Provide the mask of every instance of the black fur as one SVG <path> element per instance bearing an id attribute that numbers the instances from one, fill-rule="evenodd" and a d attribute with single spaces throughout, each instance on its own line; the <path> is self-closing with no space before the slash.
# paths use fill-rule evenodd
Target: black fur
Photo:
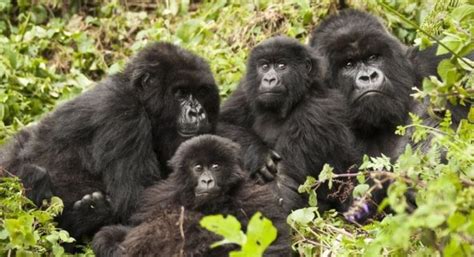
<path id="1" fill-rule="evenodd" d="M 346 97 L 348 103 L 352 130 L 356 136 L 356 144 L 361 148 L 361 152 L 370 156 L 379 156 L 383 154 L 395 161 L 409 142 L 409 135 L 402 137 L 394 134 L 397 125 L 405 125 L 410 122 L 408 113 L 412 112 L 426 119 L 426 125 L 435 126 L 439 121 L 430 117 L 427 111 L 428 101 L 421 103 L 414 100 L 411 96 L 414 87 L 420 87 L 423 78 L 429 75 L 435 75 L 437 65 L 444 57 L 435 56 L 435 47 L 422 51 L 402 45 L 396 38 L 389 34 L 376 17 L 364 12 L 355 10 L 346 10 L 323 21 L 312 33 L 310 44 L 318 53 L 323 56 L 329 67 L 325 76 L 328 85 L 332 85 L 341 90 Z M 358 87 L 356 71 L 369 67 L 375 68 L 385 77 L 379 89 L 380 94 L 366 96 L 356 101 Z M 348 216 L 351 221 L 363 222 L 376 212 L 376 205 L 369 204 L 369 211 L 361 210 Z M 386 194 L 386 188 L 373 193 L 373 203 L 379 203 Z M 453 116 L 456 124 L 460 116 L 467 114 L 462 107 L 453 109 L 457 114 Z M 429 141 L 418 147 L 428 148 Z"/>
<path id="2" fill-rule="evenodd" d="M 236 247 L 220 247 L 211 250 L 209 246 L 214 242 L 219 240 L 218 236 L 200 227 L 199 222 L 204 215 L 217 214 L 228 214 L 236 216 L 244 229 L 253 214 L 258 211 L 271 220 L 278 230 L 278 236 L 276 240 L 267 251 L 265 256 L 289 256 L 290 252 L 289 232 L 286 223 L 286 215 L 278 205 L 278 199 L 267 185 L 257 185 L 252 181 L 247 179 L 248 174 L 242 171 L 239 146 L 228 139 L 210 135 L 203 135 L 191 139 L 183 143 L 176 152 L 170 163 L 174 171 L 169 178 L 145 190 L 138 211 L 132 217 L 132 224 L 137 227 L 111 226 L 105 227 L 95 235 L 93 242 L 93 248 L 98 257 L 109 256 L 207 256 L 227 256 L 229 250 Z M 196 190 L 199 180 L 192 169 L 196 165 L 207 167 L 213 164 L 219 164 L 220 169 L 212 173 L 215 180 L 215 188 L 220 189 L 212 195 L 202 197 L 196 194 Z"/>
<path id="3" fill-rule="evenodd" d="M 109 77 L 90 90 L 70 101 L 64 103 L 36 124 L 24 129 L 2 153 L 3 167 L 10 172 L 18 176 L 26 183 L 36 177 L 47 172 L 52 185 L 48 188 L 38 188 L 33 185 L 31 194 L 36 203 L 49 196 L 49 191 L 63 199 L 65 206 L 64 212 L 59 219 L 60 225 L 78 239 L 83 235 L 90 235 L 102 225 L 113 222 L 125 222 L 134 210 L 138 201 L 138 196 L 145 187 L 162 178 L 166 178 L 170 172 L 166 164 L 180 143 L 186 139 L 180 136 L 177 131 L 180 103 L 173 96 L 173 88 L 178 84 L 192 92 L 197 91 L 195 95 L 206 111 L 211 128 L 198 133 L 208 133 L 214 130 L 219 109 L 219 100 L 218 91 L 208 64 L 201 58 L 177 46 L 166 43 L 154 43 L 147 47 L 128 63 L 124 71 Z M 105 193 L 108 197 L 92 197 L 92 193 L 97 191 Z M 90 208 L 89 203 L 104 208 Z"/>
<path id="4" fill-rule="evenodd" d="M 355 162 L 352 141 L 352 135 L 345 123 L 347 121 L 345 100 L 337 91 L 328 89 L 322 85 L 320 80 L 321 66 L 317 57 L 312 54 L 310 49 L 295 40 L 284 37 L 275 37 L 262 42 L 251 51 L 247 66 L 247 73 L 236 90 L 223 105 L 218 126 L 218 134 L 231 138 L 242 146 L 245 169 L 256 175 L 263 170 L 267 173 L 269 160 L 274 150 L 282 157 L 276 159 L 272 165 L 277 178 L 271 183 L 281 195 L 286 211 L 303 206 L 307 202 L 297 192 L 298 186 L 304 182 L 307 176 L 317 176 L 325 163 L 331 164 L 337 172 L 343 172 Z M 281 94 L 274 105 L 261 105 L 259 88 L 261 84 L 261 77 L 259 77 L 259 65 L 263 60 L 270 64 L 281 62 L 287 64 L 278 87 L 286 90 L 286 94 Z M 320 206 L 322 210 L 332 207 L 343 209 L 341 203 L 345 199 L 329 199 L 327 189 L 322 189 L 318 194 Z"/>

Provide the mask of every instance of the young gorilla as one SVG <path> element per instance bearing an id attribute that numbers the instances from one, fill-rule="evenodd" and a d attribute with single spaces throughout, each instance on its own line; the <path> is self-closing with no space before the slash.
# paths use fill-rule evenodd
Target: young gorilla
<path id="1" fill-rule="evenodd" d="M 233 215 L 242 223 L 242 227 L 246 227 L 253 214 L 258 211 L 271 220 L 278 230 L 278 237 L 266 252 L 265 256 L 290 256 L 289 232 L 286 225 L 286 215 L 278 204 L 278 199 L 267 185 L 256 185 L 254 181 L 247 179 L 248 174 L 242 171 L 239 146 L 228 139 L 217 136 L 203 135 L 188 140 L 181 145 L 170 162 L 173 172 L 169 178 L 145 190 L 138 211 L 132 217 L 133 224 L 139 225 L 133 228 L 120 225 L 104 227 L 95 236 L 93 242 L 93 250 L 99 257 L 110 256 L 171 256 L 216 257 L 227 256 L 230 248 L 226 247 L 208 248 L 212 243 L 220 240 L 217 236 L 200 227 L 199 222 L 203 216 L 217 213 Z"/>
<path id="2" fill-rule="evenodd" d="M 61 105 L 37 124 L 26 128 L 17 135 L 8 148 L 3 150 L 1 166 L 19 177 L 25 184 L 28 196 L 38 204 L 45 198 L 56 195 L 63 199 L 65 208 L 59 220 L 60 226 L 68 230 L 78 240 L 82 235 L 90 235 L 103 225 L 112 222 L 126 222 L 136 206 L 141 191 L 153 182 L 167 177 L 170 171 L 165 165 L 180 143 L 189 137 L 214 131 L 219 109 L 219 101 L 218 90 L 208 64 L 201 58 L 177 46 L 167 43 L 154 43 L 142 50 L 126 67 L 124 71 L 109 77 L 90 90 L 72 100 Z"/>
<path id="3" fill-rule="evenodd" d="M 410 96 L 413 87 L 420 86 L 423 78 L 436 72 L 436 67 L 443 57 L 436 57 L 431 49 L 420 51 L 403 46 L 397 39 L 390 35 L 376 17 L 364 12 L 353 10 L 347 10 L 328 18 L 319 25 L 312 33 L 310 44 L 320 54 L 324 56 L 329 65 L 326 77 L 329 85 L 334 85 L 341 90 L 346 97 L 349 107 L 351 128 L 355 135 L 357 145 L 361 147 L 361 152 L 373 156 L 379 156 L 383 154 L 395 160 L 404 150 L 409 140 L 408 136 L 402 137 L 395 135 L 396 126 L 407 124 L 409 120 L 408 112 L 413 112 L 427 119 L 427 124 L 436 125 L 437 121 L 429 117 L 426 107 L 426 103 L 419 103 Z M 359 208 L 347 213 L 346 217 L 351 221 L 362 222 L 376 212 L 376 204 L 385 196 L 385 190 L 380 190 L 373 194 L 373 201 L 365 208 Z M 455 108 L 454 122 L 467 113 L 462 108 Z M 430 142 L 426 142 L 421 147 L 427 147 Z"/>
<path id="4" fill-rule="evenodd" d="M 223 105 L 218 126 L 218 133 L 239 143 L 242 147 L 245 165 L 245 169 L 265 182 L 271 181 L 281 195 L 286 211 L 303 206 L 306 202 L 297 192 L 298 186 L 304 182 L 307 176 L 317 176 L 325 163 L 331 164 L 337 172 L 343 172 L 355 162 L 352 141 L 352 135 L 345 123 L 347 121 L 345 101 L 339 93 L 322 85 L 319 79 L 321 70 L 319 60 L 312 54 L 310 49 L 293 39 L 282 37 L 275 37 L 262 42 L 251 51 L 247 67 L 247 74 L 235 91 Z M 329 208 L 344 209 L 342 203 L 347 196 L 341 192 L 330 195 L 326 188 L 321 187 L 318 194 L 321 211 Z"/>

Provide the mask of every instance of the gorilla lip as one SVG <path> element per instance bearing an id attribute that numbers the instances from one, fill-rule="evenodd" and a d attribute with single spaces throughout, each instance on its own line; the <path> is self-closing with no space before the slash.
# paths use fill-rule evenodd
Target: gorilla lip
<path id="1" fill-rule="evenodd" d="M 389 96 L 382 91 L 378 90 L 368 90 L 366 91 L 365 91 L 357 97 L 354 101 L 355 102 L 356 102 L 366 96 L 375 95 L 382 95 Z"/>
<path id="2" fill-rule="evenodd" d="M 178 129 L 178 133 L 181 137 L 188 138 L 192 137 L 198 134 L 198 133 L 197 129 L 196 131 L 188 131 L 190 132 L 184 131 L 179 131 Z"/>

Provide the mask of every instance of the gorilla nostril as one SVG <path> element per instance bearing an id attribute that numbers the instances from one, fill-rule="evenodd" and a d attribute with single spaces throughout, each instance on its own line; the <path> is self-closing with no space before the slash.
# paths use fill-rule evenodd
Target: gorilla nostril
<path id="1" fill-rule="evenodd" d="M 213 181 L 213 179 L 202 179 L 201 182 L 202 183 L 208 186 L 211 185 L 212 185 Z"/>
<path id="2" fill-rule="evenodd" d="M 379 76 L 378 73 L 374 71 L 370 76 L 371 81 L 372 80 L 376 80 Z"/>
<path id="3" fill-rule="evenodd" d="M 191 117 L 195 117 L 199 114 L 194 110 L 189 110 L 188 112 L 188 116 Z"/>
<path id="4" fill-rule="evenodd" d="M 363 75 L 364 76 L 360 76 L 359 79 L 360 80 L 366 82 L 368 82 L 370 80 L 369 76 Z"/>

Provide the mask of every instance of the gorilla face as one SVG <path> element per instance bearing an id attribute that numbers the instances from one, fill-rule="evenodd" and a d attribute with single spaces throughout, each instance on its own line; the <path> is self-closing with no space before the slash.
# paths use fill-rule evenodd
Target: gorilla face
<path id="1" fill-rule="evenodd" d="M 394 38 L 386 32 L 381 24 L 373 17 L 364 13 L 351 11 L 342 13 L 325 21 L 313 33 L 311 45 L 327 58 L 329 65 L 328 83 L 336 85 L 345 95 L 350 106 L 352 125 L 356 129 L 368 132 L 374 129 L 393 127 L 404 123 L 409 109 L 411 88 L 416 86 L 413 68 L 406 58 L 406 49 Z"/>
<path id="2" fill-rule="evenodd" d="M 247 94 L 252 103 L 260 110 L 279 112 L 284 115 L 297 103 L 298 103 L 307 91 L 310 85 L 310 74 L 313 65 L 311 55 L 307 48 L 295 40 L 283 37 L 276 37 L 265 41 L 254 48 L 250 55 L 246 80 L 247 84 Z"/>
<path id="3" fill-rule="evenodd" d="M 177 109 L 178 115 L 176 115 L 177 133 L 184 138 L 189 138 L 201 134 L 210 133 L 212 129 L 208 114 L 208 113 L 204 104 L 209 102 L 205 100 L 208 95 L 211 95 L 212 89 L 216 87 L 214 84 L 206 84 L 204 81 L 197 85 L 191 85 L 187 84 L 192 80 L 182 80 L 175 83 L 169 89 L 171 97 L 175 102 L 174 106 L 179 106 Z M 207 106 L 208 108 L 212 108 L 212 106 Z"/>
<path id="4" fill-rule="evenodd" d="M 204 60 L 170 44 L 162 44 L 161 48 L 168 48 L 160 52 L 154 51 L 156 49 L 144 49 L 135 59 L 132 66 L 126 68 L 132 72 L 132 83 L 137 90 L 143 104 L 152 121 L 159 121 L 160 128 L 169 132 L 177 133 L 173 136 L 185 139 L 197 135 L 212 132 L 215 126 L 219 109 L 219 94 L 212 73 Z M 165 54 L 167 56 L 159 56 Z"/>
<path id="5" fill-rule="evenodd" d="M 239 146 L 230 140 L 218 136 L 206 135 L 202 135 L 185 141 L 178 149 L 175 154 L 170 163 L 176 173 L 175 175 L 186 181 L 186 190 L 191 190 L 195 198 L 194 202 L 196 206 L 211 204 L 217 201 L 217 199 L 224 197 L 228 191 L 241 182 L 243 178 L 243 172 L 241 167 L 240 152 Z"/>

